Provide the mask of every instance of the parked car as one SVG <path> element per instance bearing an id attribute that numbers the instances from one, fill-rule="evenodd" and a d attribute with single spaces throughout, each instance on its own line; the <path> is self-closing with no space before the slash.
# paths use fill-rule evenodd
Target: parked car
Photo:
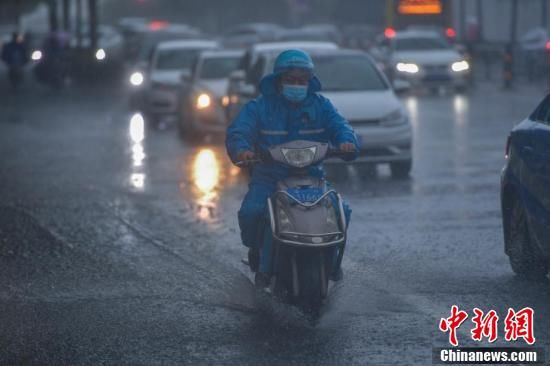
<path id="1" fill-rule="evenodd" d="M 440 86 L 449 86 L 461 91 L 467 89 L 470 66 L 461 54 L 438 33 L 433 31 L 401 31 L 390 37 L 380 36 L 376 47 L 370 50 L 373 57 L 382 64 L 388 76 L 392 80 L 406 81 L 415 87 L 427 87 L 436 88 Z"/>
<path id="2" fill-rule="evenodd" d="M 228 120 L 232 120 L 236 115 L 244 104 L 258 93 L 257 87 L 260 79 L 266 72 L 264 64 L 258 63 L 259 58 L 263 55 L 276 55 L 286 49 L 297 48 L 307 51 L 316 50 L 330 50 L 339 49 L 337 44 L 330 42 L 322 42 L 303 41 L 299 42 L 276 42 L 260 43 L 250 47 L 242 58 L 239 64 L 238 70 L 232 73 L 229 79 L 227 94 L 229 98 L 228 104 L 226 107 L 226 115 Z"/>
<path id="3" fill-rule="evenodd" d="M 360 156 L 354 163 L 360 172 L 365 171 L 370 172 L 373 165 L 386 163 L 390 165 L 392 175 L 396 178 L 403 178 L 408 177 L 412 167 L 412 129 L 407 115 L 401 103 L 395 94 L 389 82 L 369 55 L 361 51 L 339 49 L 309 50 L 315 65 L 315 72 L 321 81 L 323 89 L 320 93 L 328 98 L 345 118 L 349 120 L 355 131 L 360 143 Z M 262 54 L 257 63 L 259 71 L 254 81 L 258 83 L 262 76 L 271 72 L 275 59 L 280 51 Z M 326 164 L 341 164 L 341 160 L 329 160 Z M 259 94 L 256 89 L 255 94 L 238 98 L 248 99 Z"/>
<path id="4" fill-rule="evenodd" d="M 234 50 L 212 50 L 199 53 L 190 74 L 186 78 L 181 92 L 178 124 L 180 135 L 192 139 L 198 139 L 206 134 L 220 134 L 225 132 L 227 126 L 224 108 L 228 103 L 227 91 L 229 75 L 238 67 L 244 51 Z"/>
<path id="5" fill-rule="evenodd" d="M 195 59 L 198 54 L 204 50 L 213 49 L 218 47 L 218 43 L 213 41 L 203 40 L 177 40 L 171 41 L 163 42 L 158 45 L 153 53 L 149 69 L 149 73 L 145 91 L 145 104 L 144 108 L 146 113 L 153 122 L 164 120 L 176 120 L 178 108 L 178 97 L 181 86 L 182 78 L 182 74 L 189 73 Z"/>
<path id="6" fill-rule="evenodd" d="M 506 162 L 501 177 L 501 205 L 504 235 L 504 251 L 508 255 L 512 269 L 515 273 L 531 278 L 542 278 L 548 273 L 550 266 L 550 94 L 538 106 L 532 114 L 511 130 L 506 146 Z"/>

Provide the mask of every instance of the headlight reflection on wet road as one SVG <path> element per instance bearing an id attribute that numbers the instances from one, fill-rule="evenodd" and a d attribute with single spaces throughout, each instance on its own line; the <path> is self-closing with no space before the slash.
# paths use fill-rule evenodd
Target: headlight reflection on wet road
<path id="1" fill-rule="evenodd" d="M 220 178 L 220 164 L 213 149 L 204 148 L 200 150 L 194 158 L 192 176 L 193 174 L 193 182 L 198 195 L 197 199 L 198 213 L 198 217 L 202 220 L 211 220 L 214 216 L 218 194 L 217 190 Z"/>
<path id="2" fill-rule="evenodd" d="M 143 166 L 143 162 L 146 157 L 144 150 L 143 143 L 145 136 L 145 122 L 143 116 L 139 113 L 135 113 L 130 119 L 129 132 L 129 136 L 132 144 L 131 148 L 132 154 L 133 170 L 130 177 L 130 183 L 132 187 L 138 190 L 143 190 L 145 186 L 146 175 L 139 169 Z"/>

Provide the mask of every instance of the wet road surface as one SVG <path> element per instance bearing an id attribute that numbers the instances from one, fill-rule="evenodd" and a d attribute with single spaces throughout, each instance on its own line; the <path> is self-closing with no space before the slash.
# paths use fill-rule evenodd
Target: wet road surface
<path id="1" fill-rule="evenodd" d="M 312 325 L 293 310 L 256 294 L 247 271 L 239 260 L 246 254 L 239 241 L 236 212 L 246 189 L 246 180 L 229 164 L 219 143 L 194 145 L 180 141 L 175 130 L 152 130 L 140 116 L 126 110 L 124 91 L 113 88 L 72 89 L 54 93 L 46 89 L 27 87 L 16 96 L 1 93 L 0 117 L 0 364 L 163 364 L 430 365 L 432 346 L 447 346 L 447 336 L 438 330 L 439 319 L 448 316 L 453 303 L 470 313 L 473 307 L 496 310 L 503 318 L 507 308 L 534 307 L 537 346 L 547 346 L 550 341 L 549 284 L 522 281 L 513 275 L 503 250 L 499 205 L 499 177 L 507 132 L 534 108 L 544 92 L 526 86 L 515 92 L 502 92 L 492 85 L 483 85 L 468 95 L 409 96 L 402 98 L 414 126 L 414 165 L 411 180 L 391 180 L 387 167 L 379 167 L 377 176 L 362 178 L 350 167 L 346 179 L 337 179 L 334 184 L 353 208 L 349 247 L 344 262 L 345 280 L 333 288 L 325 314 L 317 325 Z M 458 332 L 461 346 L 471 345 L 468 325 Z M 505 345 L 501 332 L 497 345 Z"/>

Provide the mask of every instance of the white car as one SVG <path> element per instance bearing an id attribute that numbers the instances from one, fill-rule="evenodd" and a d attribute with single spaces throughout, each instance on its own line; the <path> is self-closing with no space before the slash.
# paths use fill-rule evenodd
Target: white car
<path id="1" fill-rule="evenodd" d="M 383 38 L 379 41 L 379 45 L 372 52 L 374 57 L 383 63 L 390 78 L 395 81 L 402 80 L 416 86 L 438 87 L 442 85 L 451 86 L 459 90 L 463 90 L 467 88 L 470 69 L 468 61 L 439 34 L 433 31 L 401 31 L 391 38 Z"/>
<path id="2" fill-rule="evenodd" d="M 184 83 L 181 95 L 181 103 L 179 123 L 180 135 L 190 138 L 199 138 L 203 135 L 211 133 L 218 134 L 225 132 L 227 126 L 224 107 L 228 102 L 227 91 L 229 74 L 236 70 L 245 51 L 233 50 L 212 50 L 202 52 L 198 55 L 188 81 Z"/>
<path id="3" fill-rule="evenodd" d="M 389 82 L 369 55 L 361 51 L 338 49 L 333 50 L 318 50 L 310 51 L 315 67 L 315 73 L 320 80 L 323 88 L 320 93 L 329 99 L 338 110 L 350 123 L 356 132 L 360 145 L 360 156 L 352 163 L 360 168 L 379 164 L 388 163 L 393 177 L 404 178 L 408 176 L 412 167 L 412 128 L 403 106 L 395 94 Z M 263 63 L 263 73 L 268 74 L 272 69 L 277 54 L 264 55 L 259 61 Z M 341 160 L 330 160 L 326 163 L 340 164 Z"/>
<path id="4" fill-rule="evenodd" d="M 264 55 L 269 59 L 277 56 L 281 52 L 288 49 L 300 49 L 308 52 L 316 50 L 334 50 L 338 49 L 338 45 L 332 42 L 302 41 L 293 41 L 291 42 L 272 42 L 255 44 L 247 50 L 240 63 L 238 69 L 230 77 L 227 92 L 229 99 L 226 109 L 227 120 L 231 121 L 236 116 L 243 105 L 258 93 L 257 87 L 261 77 L 268 72 L 267 65 L 260 60 Z"/>
<path id="5" fill-rule="evenodd" d="M 202 51 L 210 49 L 214 49 L 218 47 L 218 43 L 213 41 L 201 40 L 177 40 L 173 41 L 162 42 L 156 47 L 151 60 L 145 94 L 146 112 L 153 121 L 164 120 L 176 120 L 178 109 L 178 97 L 182 80 L 182 74 L 189 73 L 192 66 L 198 54 Z"/>

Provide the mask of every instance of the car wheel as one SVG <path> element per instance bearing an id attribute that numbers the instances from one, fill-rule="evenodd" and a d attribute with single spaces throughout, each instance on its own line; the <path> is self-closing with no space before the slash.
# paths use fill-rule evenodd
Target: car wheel
<path id="1" fill-rule="evenodd" d="M 327 175 L 331 181 L 341 181 L 346 179 L 348 175 L 348 170 L 346 164 L 336 163 L 325 166 L 325 168 Z"/>
<path id="2" fill-rule="evenodd" d="M 531 279 L 537 279 L 544 278 L 548 272 L 548 266 L 534 245 L 528 226 L 526 214 L 524 209 L 518 201 L 516 201 L 510 212 L 508 230 L 506 237 L 507 242 L 506 245 L 510 263 L 513 271 L 518 275 Z"/>
<path id="3" fill-rule="evenodd" d="M 405 179 L 409 177 L 412 167 L 412 161 L 410 160 L 406 160 L 408 161 L 403 161 L 390 163 L 390 168 L 392 177 L 396 179 Z"/>
<path id="4" fill-rule="evenodd" d="M 370 163 L 361 163 L 359 164 L 355 164 L 356 169 L 358 174 L 360 178 L 365 179 L 372 179 L 376 178 L 377 174 L 376 164 Z"/>
<path id="5" fill-rule="evenodd" d="M 464 85 L 459 85 L 461 86 L 455 86 L 455 92 L 459 94 L 464 94 L 468 91 L 468 87 Z"/>

